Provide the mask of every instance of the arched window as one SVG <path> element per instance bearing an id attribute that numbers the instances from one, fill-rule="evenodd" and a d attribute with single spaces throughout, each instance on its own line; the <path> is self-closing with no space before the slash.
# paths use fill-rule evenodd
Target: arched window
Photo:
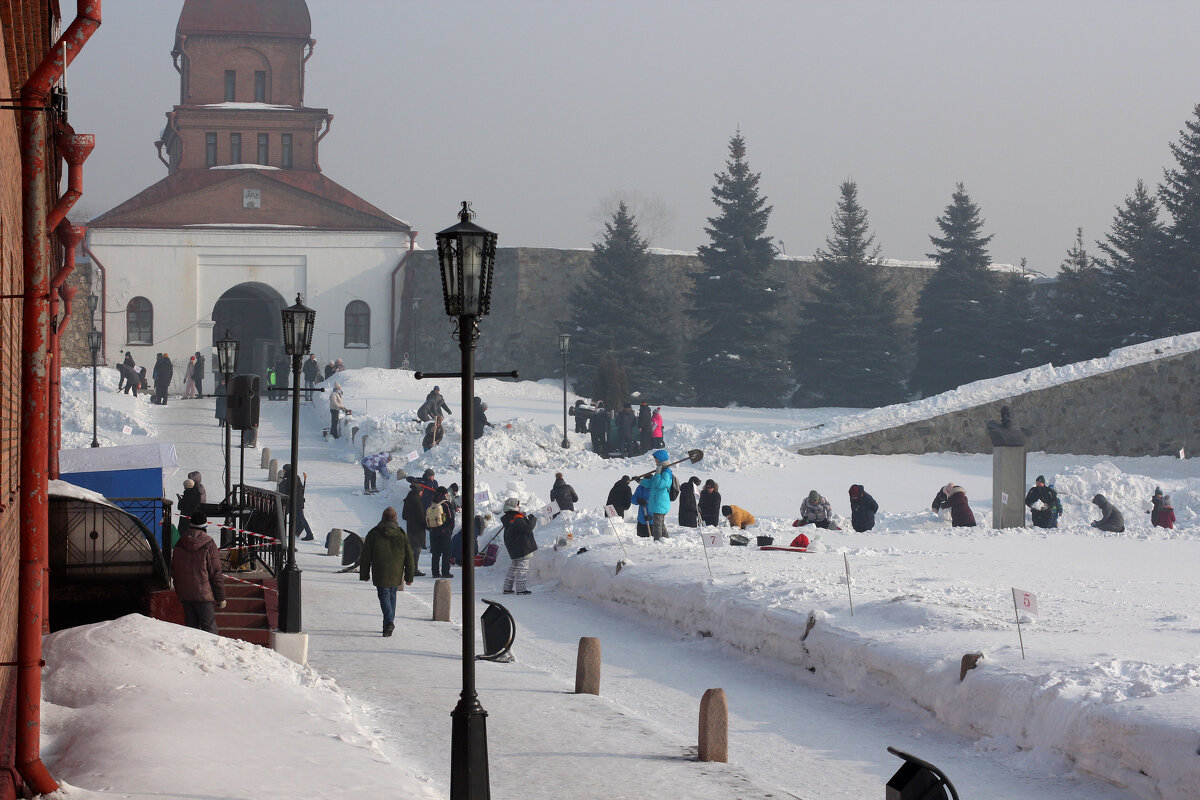
<path id="1" fill-rule="evenodd" d="M 347 305 L 345 311 L 345 347 L 370 347 L 370 309 L 366 302 L 359 300 L 354 300 Z"/>
<path id="2" fill-rule="evenodd" d="M 126 309 L 127 334 L 126 339 L 126 344 L 153 344 L 153 310 L 152 305 L 148 299 L 139 296 L 130 300 Z"/>

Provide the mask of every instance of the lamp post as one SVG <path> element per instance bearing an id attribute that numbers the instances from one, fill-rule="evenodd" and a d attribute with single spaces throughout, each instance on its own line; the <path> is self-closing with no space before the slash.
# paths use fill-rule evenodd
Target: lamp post
<path id="1" fill-rule="evenodd" d="M 225 412 L 224 416 L 225 440 L 225 502 L 231 504 L 231 429 L 229 419 L 229 396 L 232 378 L 237 369 L 240 346 L 240 342 L 231 338 L 228 328 L 225 333 L 225 338 L 216 342 L 219 371 L 224 375 L 225 384 Z"/>
<path id="2" fill-rule="evenodd" d="M 455 320 L 454 338 L 459 341 L 462 369 L 462 542 L 474 544 L 474 385 L 474 349 L 478 334 L 478 317 L 489 312 L 497 235 L 473 223 L 469 203 L 463 201 L 457 225 L 436 233 L 436 238 L 446 313 Z M 486 800 L 490 797 L 486 731 L 486 712 L 479 702 L 475 688 L 474 557 L 463 558 L 462 583 L 462 692 L 452 715 L 451 800 Z"/>
<path id="3" fill-rule="evenodd" d="M 101 345 L 102 333 L 95 328 L 93 322 L 93 327 L 87 332 L 88 344 L 91 354 L 93 377 L 93 436 L 91 447 L 96 448 L 100 446 L 97 437 L 97 358 Z M 95 305 L 95 295 L 88 295 L 88 306 L 94 311 Z"/>
<path id="4" fill-rule="evenodd" d="M 285 353 L 292 358 L 292 399 L 291 450 L 289 483 L 288 556 L 280 575 L 279 588 L 279 609 L 280 631 L 284 633 L 299 633 L 301 629 L 301 594 L 300 574 L 295 561 L 295 553 L 298 515 L 300 510 L 297 502 L 299 414 L 300 401 L 299 380 L 302 357 L 310 352 L 316 312 L 302 304 L 301 296 L 297 293 L 296 304 L 281 311 Z"/>
<path id="5" fill-rule="evenodd" d="M 569 351 L 570 341 L 570 334 L 563 333 L 558 336 L 560 349 L 563 359 L 563 404 L 564 426 L 564 436 L 561 444 L 563 448 L 569 448 L 567 414 L 567 355 Z"/>

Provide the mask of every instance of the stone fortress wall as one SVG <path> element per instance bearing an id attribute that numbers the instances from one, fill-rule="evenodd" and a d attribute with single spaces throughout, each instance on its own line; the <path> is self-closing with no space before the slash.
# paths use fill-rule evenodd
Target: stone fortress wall
<path id="1" fill-rule="evenodd" d="M 799 449 L 802 455 L 918 454 L 936 452 L 990 453 L 992 449 L 987 432 L 987 422 L 999 420 L 1001 406 L 1011 406 L 1016 426 L 1030 430 L 1026 445 L 1028 450 L 1081 455 L 1144 456 L 1177 455 L 1181 447 L 1189 454 L 1200 454 L 1200 402 L 1196 391 L 1200 383 L 1200 350 L 1142 363 L 900 426 Z"/>

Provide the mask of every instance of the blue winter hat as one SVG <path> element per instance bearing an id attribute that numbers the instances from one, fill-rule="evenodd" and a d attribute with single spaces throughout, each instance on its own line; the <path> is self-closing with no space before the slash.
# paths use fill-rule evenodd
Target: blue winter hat
<path id="1" fill-rule="evenodd" d="M 657 449 L 652 454 L 654 458 L 657 462 L 664 463 L 669 460 L 669 455 L 667 449 Z"/>

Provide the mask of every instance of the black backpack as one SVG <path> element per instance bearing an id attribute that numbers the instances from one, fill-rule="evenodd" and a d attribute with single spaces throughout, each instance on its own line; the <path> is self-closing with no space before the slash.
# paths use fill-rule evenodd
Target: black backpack
<path id="1" fill-rule="evenodd" d="M 669 488 L 669 499 L 673 502 L 677 500 L 680 494 L 680 486 L 674 474 L 672 474 L 672 482 Z"/>

